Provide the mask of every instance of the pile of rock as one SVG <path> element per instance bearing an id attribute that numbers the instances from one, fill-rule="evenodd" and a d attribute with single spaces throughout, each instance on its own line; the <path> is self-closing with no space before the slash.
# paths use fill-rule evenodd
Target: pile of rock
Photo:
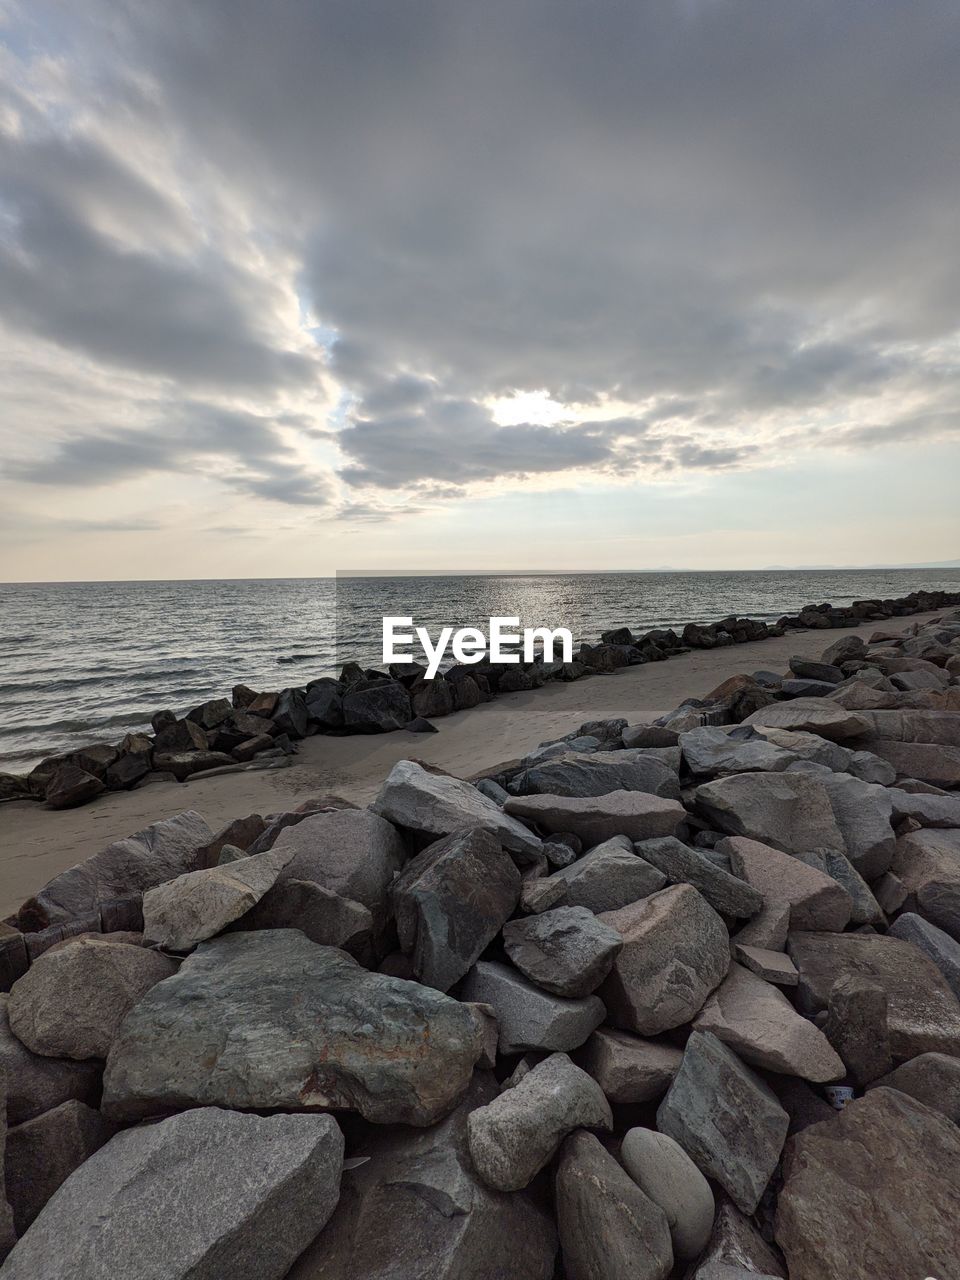
<path id="1" fill-rule="evenodd" d="M 299 741 L 313 734 L 350 735 L 398 731 L 433 732 L 432 720 L 476 706 L 501 694 L 537 689 L 552 681 L 571 681 L 633 665 L 665 660 L 691 651 L 753 641 L 813 627 L 843 627 L 959 605 L 960 593 L 917 592 L 898 600 L 860 601 L 847 608 L 810 606 L 773 624 L 733 615 L 711 624 L 688 623 L 679 634 L 674 629 L 657 629 L 634 635 L 627 626 L 604 632 L 598 645 L 582 644 L 573 661 L 456 665 L 429 681 L 421 664 L 393 666 L 387 672 L 347 662 L 338 678 L 321 677 L 301 687 L 260 693 L 239 684 L 230 697 L 210 700 L 179 717 L 168 709 L 154 713 L 150 733 L 130 733 L 115 745 L 98 743 L 43 760 L 26 776 L 0 774 L 0 800 L 33 799 L 57 808 L 78 807 L 108 790 L 127 790 L 157 779 L 183 781 L 224 772 L 285 765 Z M 780 682 L 775 676 L 769 699 L 822 692 L 830 678 L 804 670 L 817 664 L 802 663 L 796 678 Z"/>
<path id="2" fill-rule="evenodd" d="M 278 1280 L 580 1278 L 726 1280 L 749 1276 L 828 1280 L 960 1275 L 960 613 L 900 636 L 837 642 L 816 673 L 730 681 L 706 706 L 689 704 L 652 725 L 597 721 L 476 784 L 403 760 L 366 810 L 330 796 L 281 814 L 240 818 L 215 835 L 195 812 L 157 823 L 53 879 L 3 928 L 0 1066 L 6 1081 L 5 1200 L 0 1199 L 3 1280 L 49 1275 Z M 794 679 L 821 679 L 829 695 L 756 699 Z M 826 1099 L 835 1084 L 854 1098 L 838 1111 Z"/>

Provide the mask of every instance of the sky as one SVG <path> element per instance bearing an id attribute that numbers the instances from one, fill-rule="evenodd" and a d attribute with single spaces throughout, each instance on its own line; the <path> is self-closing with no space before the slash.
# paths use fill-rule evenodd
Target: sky
<path id="1" fill-rule="evenodd" d="M 960 93 L 960 9 L 950 0 L 275 0 L 0 0 L 0 581 L 324 575 L 341 568 L 747 568 L 767 565 L 928 563 L 960 557 Z"/>

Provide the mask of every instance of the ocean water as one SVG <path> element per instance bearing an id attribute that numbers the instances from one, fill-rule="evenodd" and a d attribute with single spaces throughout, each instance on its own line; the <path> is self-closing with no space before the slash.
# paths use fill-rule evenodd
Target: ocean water
<path id="1" fill-rule="evenodd" d="M 128 731 L 144 727 L 155 709 L 167 706 L 180 713 L 208 698 L 227 695 L 238 681 L 262 690 L 306 683 L 310 678 L 335 672 L 339 662 L 353 657 L 366 665 L 379 665 L 383 615 L 411 616 L 433 634 L 441 626 L 485 625 L 491 615 L 520 616 L 522 626 L 569 626 L 576 640 L 596 640 L 604 629 L 625 624 L 636 630 L 715 620 L 732 613 L 770 620 L 810 603 L 847 604 L 857 598 L 898 597 L 920 588 L 960 590 L 960 569 L 603 574 L 449 575 L 414 577 L 28 584 L 0 584 L 0 771 L 21 772 L 46 755 L 98 740 L 115 741 Z"/>

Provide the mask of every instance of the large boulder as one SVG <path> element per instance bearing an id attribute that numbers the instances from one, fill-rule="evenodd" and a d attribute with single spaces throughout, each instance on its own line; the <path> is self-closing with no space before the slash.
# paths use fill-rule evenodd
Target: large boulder
<path id="1" fill-rule="evenodd" d="M 869 725 L 864 713 L 849 711 L 832 698 L 800 697 L 786 702 L 779 702 L 760 708 L 746 717 L 744 723 L 748 725 L 810 732 L 827 739 L 840 742 L 859 737 L 869 732 Z"/>
<path id="2" fill-rule="evenodd" d="M 772 742 L 751 727 L 739 725 L 733 728 L 722 726 L 702 726 L 681 734 L 679 740 L 684 759 L 691 774 L 704 778 L 751 771 L 774 772 L 783 771 L 795 761 L 796 755 Z"/>
<path id="3" fill-rule="evenodd" d="M 768 903 L 786 903 L 789 907 L 791 928 L 795 930 L 842 930 L 849 922 L 854 907 L 850 896 L 834 878 L 823 871 L 764 843 L 740 837 L 731 837 L 718 842 L 717 850 L 729 856 L 733 871 L 762 894 Z"/>
<path id="4" fill-rule="evenodd" d="M 839 978 L 851 974 L 869 978 L 883 988 L 887 996 L 887 1020 L 894 1059 L 903 1060 L 928 1051 L 960 1054 L 960 1004 L 934 963 L 915 945 L 887 935 L 793 932 L 788 941 L 789 952 L 798 970 L 798 1008 L 810 1016 L 828 1008 L 831 989 Z"/>
<path id="5" fill-rule="evenodd" d="M 557 905 L 585 907 L 595 913 L 616 910 L 665 887 L 667 879 L 663 873 L 635 853 L 633 843 L 625 836 L 615 836 L 592 849 L 582 857 L 546 878 L 546 884 L 562 886 Z"/>
<path id="6" fill-rule="evenodd" d="M 457 832 L 429 846 L 406 866 L 392 885 L 391 893 L 401 950 L 411 955 L 413 975 L 421 982 L 445 992 L 464 976 L 504 925 L 517 905 L 520 889 L 520 875 L 512 859 L 503 850 L 496 836 L 482 827 Z"/>
<path id="7" fill-rule="evenodd" d="M 621 834 L 634 841 L 675 834 L 687 816 L 679 801 L 641 792 L 617 790 L 597 797 L 571 797 L 544 795 L 512 798 L 504 805 L 506 813 L 523 818 L 548 832 L 572 832 L 588 845 L 594 845 Z"/>
<path id="8" fill-rule="evenodd" d="M 100 1061 L 51 1058 L 34 1054 L 9 1029 L 7 1008 L 9 997 L 3 994 L 0 998 L 0 1072 L 7 1080 L 6 1112 L 8 1125 L 17 1125 L 73 1099 L 95 1105 L 100 1095 L 102 1069 Z"/>
<path id="9" fill-rule="evenodd" d="M 12 1252 L 3 1270 L 4 1280 L 33 1280 L 53 1273 L 85 1280 L 146 1280 L 161 1276 L 166 1280 L 282 1280 L 295 1259 L 325 1225 L 337 1203 L 344 1139 L 331 1116 L 279 1115 L 264 1117 L 205 1107 L 117 1134 L 68 1177 Z"/>
<path id="10" fill-rule="evenodd" d="M 511 921 L 503 927 L 504 947 L 512 962 L 528 978 L 543 989 L 560 996 L 579 997 L 588 995 L 597 988 L 607 975 L 623 945 L 620 935 L 584 907 L 559 907 L 528 918 Z"/>
<path id="11" fill-rule="evenodd" d="M 960 1274 L 960 1132 L 947 1118 L 894 1089 L 878 1088 L 850 1104 L 831 1121 L 807 1127 L 788 1142 L 784 1164 L 784 1184 L 777 1203 L 776 1238 L 786 1257 L 791 1280 L 849 1280 L 853 1277 L 935 1277 L 953 1280 Z"/>
<path id="12" fill-rule="evenodd" d="M 515 776 L 509 788 L 516 795 L 539 794 L 586 797 L 603 795 L 619 790 L 647 792 L 661 796 L 678 798 L 680 790 L 677 772 L 656 756 L 639 749 L 561 755 L 533 765 Z"/>
<path id="13" fill-rule="evenodd" d="M 657 1127 L 680 1144 L 702 1172 L 720 1183 L 743 1213 L 753 1214 L 778 1162 L 788 1128 L 789 1118 L 769 1088 L 726 1046 L 710 1033 L 694 1031 L 687 1042 L 683 1062 L 657 1112 Z"/>
<path id="14" fill-rule="evenodd" d="M 696 807 L 713 827 L 729 834 L 759 841 L 789 853 L 798 853 L 810 848 L 827 848 L 846 853 L 846 845 L 834 814 L 829 795 L 820 778 L 799 772 L 778 773 L 745 773 L 718 779 L 698 787 L 693 797 Z"/>
<path id="15" fill-rule="evenodd" d="M 906 906 L 917 911 L 956 940 L 960 942 L 960 829 L 923 829 L 906 834 L 897 840 L 892 867 L 907 891 Z"/>
<path id="16" fill-rule="evenodd" d="M 5 1163 L 6 1192 L 13 1212 L 17 1236 L 23 1235 L 48 1201 L 69 1175 L 94 1153 L 113 1135 L 114 1126 L 95 1109 L 79 1101 L 71 1100 L 8 1130 Z"/>
<path id="17" fill-rule="evenodd" d="M 960 943 L 955 938 L 917 914 L 905 912 L 888 929 L 889 934 L 915 945 L 929 957 L 940 971 L 955 995 L 960 999 Z"/>
<path id="18" fill-rule="evenodd" d="M 541 841 L 523 824 L 511 817 L 469 783 L 454 777 L 429 772 L 414 761 L 405 760 L 397 763 L 383 784 L 371 808 L 377 814 L 397 825 L 421 834 L 437 838 L 474 827 L 481 827 L 493 833 L 507 850 L 532 860 L 541 850 Z"/>
<path id="19" fill-rule="evenodd" d="M 879 739 L 904 743 L 929 744 L 960 748 L 960 717 L 954 712 L 948 711 L 913 709 L 882 709 L 863 711 L 857 714 L 865 723 L 864 735 L 868 740 Z"/>
<path id="20" fill-rule="evenodd" d="M 285 928 L 299 929 L 314 943 L 341 948 L 362 962 L 371 956 L 374 928 L 372 912 L 362 904 L 333 892 L 314 882 L 290 879 L 275 884 L 264 896 L 238 923 L 238 927 L 251 930 Z"/>
<path id="21" fill-rule="evenodd" d="M 496 1190 L 510 1192 L 525 1188 L 553 1156 L 565 1136 L 576 1129 L 587 1128 L 613 1129 L 613 1119 L 609 1104 L 596 1081 L 570 1061 L 566 1054 L 556 1052 L 529 1071 L 513 1087 L 505 1089 L 489 1103 L 471 1112 L 467 1123 L 470 1154 L 475 1168 L 485 1183 Z"/>
<path id="22" fill-rule="evenodd" d="M 136 834 L 114 842 L 101 852 L 55 877 L 39 893 L 24 904 L 19 913 L 21 927 L 32 930 L 67 921 L 98 910 L 103 902 L 134 895 L 196 867 L 197 850 L 211 840 L 213 833 L 199 813 L 187 811 L 150 825 Z"/>
<path id="23" fill-rule="evenodd" d="M 855 869 L 867 880 L 875 879 L 889 869 L 895 852 L 895 839 L 892 827 L 893 802 L 886 787 L 865 782 L 846 773 L 824 773 L 818 775 L 818 780 L 827 792 L 837 825 L 843 838 L 844 852 Z"/>
<path id="24" fill-rule="evenodd" d="M 726 974 L 730 961 L 728 933 L 721 919 L 692 885 L 675 885 L 618 911 L 605 913 L 599 918 L 622 937 L 624 945 L 599 993 L 615 1026 L 644 1035 L 655 1035 L 689 1021 Z"/>
<path id="25" fill-rule="evenodd" d="M 454 1000 L 419 984 L 366 971 L 343 951 L 314 944 L 296 930 L 229 933 L 202 945 L 184 961 L 177 975 L 149 991 L 127 1016 L 108 1057 L 104 1081 L 104 1111 L 114 1118 L 134 1119 L 176 1106 L 223 1105 L 251 1109 L 353 1108 L 375 1123 L 431 1124 L 451 1110 L 465 1091 L 481 1048 L 481 1028 L 472 1012 Z"/>
<path id="26" fill-rule="evenodd" d="M 461 1000 L 491 1005 L 496 1014 L 499 1027 L 499 1049 L 502 1054 L 521 1053 L 530 1050 L 569 1051 L 579 1047 L 605 1018 L 606 1010 L 600 999 L 593 995 L 578 999 L 562 998 L 549 993 L 530 982 L 510 966 L 492 961 L 479 961 L 468 974 L 461 990 Z"/>
<path id="27" fill-rule="evenodd" d="M 633 1179 L 649 1198 L 663 1210 L 668 1222 L 675 1256 L 681 1259 L 692 1259 L 699 1255 L 709 1241 L 714 1219 L 715 1205 L 713 1193 L 706 1179 L 684 1150 L 669 1136 L 650 1129 L 635 1127 L 626 1132 L 621 1147 L 621 1161 Z"/>
<path id="28" fill-rule="evenodd" d="M 168 957 L 134 944 L 113 941 L 110 935 L 87 934 L 61 943 L 40 955 L 25 975 L 14 984 L 8 1002 L 9 1027 L 21 1042 L 34 1053 L 57 1058 L 83 1059 L 105 1058 L 126 1014 L 153 986 L 176 973 L 177 963 Z"/>
<path id="29" fill-rule="evenodd" d="M 798 860 L 835 880 L 848 895 L 851 902 L 850 920 L 854 925 L 877 924 L 884 921 L 883 912 L 868 884 L 846 856 L 833 850 L 813 850 L 795 855 Z"/>
<path id="30" fill-rule="evenodd" d="M 491 1073 L 476 1073 L 466 1098 L 448 1118 L 427 1129 L 391 1128 L 365 1132 L 350 1148 L 359 1164 L 344 1170 L 339 1204 L 331 1221 L 289 1272 L 288 1280 L 398 1280 L 487 1280 L 502 1276 L 517 1280 L 552 1280 L 557 1243 L 551 1218 L 525 1193 L 504 1194 L 490 1189 L 477 1175 L 467 1147 L 467 1124 L 470 1113 L 496 1097 L 496 1082 Z"/>
<path id="31" fill-rule="evenodd" d="M 143 899 L 144 939 L 174 952 L 188 951 L 199 943 L 221 932 L 255 905 L 275 883 L 280 872 L 294 857 L 295 849 L 279 847 L 263 853 L 236 859 L 226 864 L 189 872 L 147 891 Z"/>
<path id="32" fill-rule="evenodd" d="M 942 1113 L 955 1123 L 960 1123 L 960 1058 L 945 1054 L 930 1052 L 919 1055 L 903 1063 L 873 1083 L 867 1088 L 886 1087 L 899 1090 L 927 1106 Z"/>
<path id="33" fill-rule="evenodd" d="M 65 763 L 57 768 L 46 785 L 44 796 L 47 803 L 54 809 L 67 809 L 81 806 L 95 798 L 106 790 L 105 781 L 75 764 Z"/>
<path id="34" fill-rule="evenodd" d="M 412 703 L 408 691 L 400 682 L 391 680 L 363 681 L 349 689 L 343 696 L 341 706 L 343 725 L 347 732 L 369 734 L 395 731 L 404 727 L 413 717 Z"/>
<path id="35" fill-rule="evenodd" d="M 715 910 L 723 914 L 741 918 L 753 918 L 764 906 L 763 894 L 738 876 L 735 876 L 718 866 L 701 852 L 684 844 L 673 836 L 659 839 L 643 841 L 635 846 L 639 856 L 659 869 L 671 883 L 687 883 L 693 885 Z"/>
<path id="36" fill-rule="evenodd" d="M 818 1083 L 840 1079 L 844 1074 L 844 1064 L 822 1032 L 811 1022 L 797 1013 L 789 1001 L 777 988 L 734 962 L 722 983 L 707 1001 L 694 1023 L 696 1030 L 710 1032 L 734 1050 L 742 1060 L 756 1067 L 799 1077 Z"/>
<path id="37" fill-rule="evenodd" d="M 757 1280 L 785 1280 L 786 1271 L 782 1261 L 753 1225 L 726 1196 L 721 1193 L 710 1239 L 696 1269 L 689 1273 L 686 1280 L 746 1280 L 755 1276 Z"/>
<path id="38" fill-rule="evenodd" d="M 593 1033 L 586 1043 L 576 1054 L 577 1063 L 597 1081 L 611 1104 L 635 1104 L 659 1099 L 666 1092 L 682 1061 L 682 1051 L 672 1045 L 642 1038 L 607 1027 L 602 1027 Z"/>
<path id="39" fill-rule="evenodd" d="M 668 1221 L 662 1209 L 651 1200 L 594 1136 L 579 1131 L 565 1141 L 556 1174 L 555 1199 L 565 1277 L 571 1280 L 667 1280 L 674 1262 Z"/>

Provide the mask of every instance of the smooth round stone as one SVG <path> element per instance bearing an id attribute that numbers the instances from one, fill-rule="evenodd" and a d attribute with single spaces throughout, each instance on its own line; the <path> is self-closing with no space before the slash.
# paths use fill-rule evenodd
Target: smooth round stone
<path id="1" fill-rule="evenodd" d="M 715 1216 L 714 1196 L 706 1178 L 676 1141 L 667 1135 L 653 1130 L 638 1127 L 627 1131 L 621 1149 L 621 1159 L 627 1171 L 648 1197 L 664 1211 L 668 1220 L 675 1256 L 690 1260 L 699 1255 L 708 1243 Z"/>

